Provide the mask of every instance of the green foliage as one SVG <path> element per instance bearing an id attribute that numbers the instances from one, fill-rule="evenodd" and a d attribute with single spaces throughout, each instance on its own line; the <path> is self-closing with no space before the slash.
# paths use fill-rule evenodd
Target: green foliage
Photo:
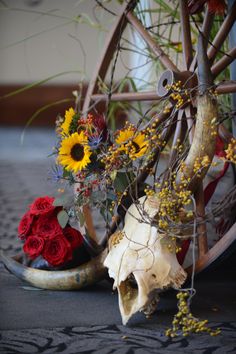
<path id="1" fill-rule="evenodd" d="M 79 71 L 71 70 L 73 71 L 65 71 L 51 76 L 45 79 L 34 82 L 26 85 L 16 90 L 12 91 L 11 92 L 0 97 L 0 100 L 3 99 L 9 98 L 13 96 L 17 95 L 21 93 L 29 90 L 35 87 L 40 86 L 56 78 L 64 75 L 73 73 L 76 74 L 81 74 L 81 71 L 77 70 Z"/>
<path id="2" fill-rule="evenodd" d="M 68 214 L 65 210 L 62 210 L 57 214 L 57 218 L 59 223 L 62 228 L 64 228 L 67 224 L 69 220 L 69 218 Z"/>
<path id="3" fill-rule="evenodd" d="M 75 114 L 72 119 L 69 130 L 70 131 L 70 135 L 71 133 L 76 131 L 78 126 L 78 121 L 80 117 L 78 114 Z"/>
<path id="4" fill-rule="evenodd" d="M 53 201 L 53 206 L 58 207 L 63 207 L 70 206 L 72 201 L 71 199 L 72 199 L 71 197 L 65 195 L 55 198 L 54 203 Z"/>
<path id="5" fill-rule="evenodd" d="M 126 189 L 130 184 L 130 176 L 125 172 L 117 172 L 116 176 L 114 180 L 114 186 L 116 191 L 119 192 L 124 192 Z"/>

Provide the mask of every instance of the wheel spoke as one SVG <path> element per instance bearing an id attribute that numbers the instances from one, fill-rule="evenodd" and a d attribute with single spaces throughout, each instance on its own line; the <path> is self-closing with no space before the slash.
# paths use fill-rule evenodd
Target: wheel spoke
<path id="1" fill-rule="evenodd" d="M 143 92 L 132 92 L 116 93 L 112 94 L 110 100 L 113 101 L 157 101 L 163 98 L 158 95 L 157 95 L 156 91 L 145 91 Z M 232 93 L 236 92 L 236 81 L 234 80 L 227 81 L 229 80 L 223 82 L 216 86 L 216 92 L 219 94 Z M 107 94 L 93 94 L 90 98 L 94 101 L 107 101 L 108 97 L 107 98 Z"/>
<path id="2" fill-rule="evenodd" d="M 203 222 L 198 225 L 197 230 L 198 236 L 197 240 L 198 248 L 198 255 L 200 259 L 204 254 L 206 254 L 208 250 L 207 235 L 206 222 Z M 205 215 L 205 209 L 204 194 L 202 181 L 195 194 L 196 205 L 196 209 L 198 217 L 204 219 Z"/>
<path id="3" fill-rule="evenodd" d="M 228 144 L 231 140 L 233 138 L 234 138 L 233 134 L 225 127 L 223 123 L 222 122 L 219 126 L 219 135 L 224 142 Z"/>
<path id="4" fill-rule="evenodd" d="M 182 38 L 183 55 L 184 65 L 184 70 L 188 70 L 192 61 L 193 53 L 192 43 L 191 38 L 191 32 L 189 18 L 189 14 L 187 2 L 186 0 L 180 0 L 179 2 L 180 12 L 181 26 L 182 34 L 181 32 Z"/>
<path id="5" fill-rule="evenodd" d="M 228 80 L 230 81 L 225 81 L 221 83 L 218 86 L 217 84 L 216 91 L 219 94 L 233 93 L 236 92 L 236 80 Z"/>
<path id="6" fill-rule="evenodd" d="M 88 204 L 83 206 L 83 213 L 85 220 L 86 230 L 87 228 L 90 237 L 96 242 L 97 242 L 96 235 L 96 231 L 93 222 L 92 213 L 91 215 L 91 210 Z"/>
<path id="7" fill-rule="evenodd" d="M 196 263 L 195 269 L 196 273 L 198 273 L 207 267 L 211 264 L 228 249 L 235 243 L 236 237 L 236 222 L 219 241 L 206 253 L 208 254 L 203 255 Z M 192 270 L 192 266 L 191 266 L 186 269 L 186 270 L 189 275 L 191 275 Z"/>
<path id="8" fill-rule="evenodd" d="M 177 119 L 175 131 L 172 144 L 171 150 L 169 158 L 169 166 L 171 166 L 174 161 L 177 154 L 176 146 L 177 146 L 179 140 L 182 144 L 183 133 L 182 130 L 183 124 L 183 120 L 184 110 L 180 109 L 178 112 L 177 117 Z"/>
<path id="9" fill-rule="evenodd" d="M 88 112 L 91 98 L 92 94 L 97 91 L 97 82 L 99 77 L 102 80 L 104 80 L 107 71 L 112 58 L 114 52 L 117 47 L 117 43 L 119 39 L 120 35 L 125 28 L 127 24 L 127 20 L 125 16 L 126 12 L 130 10 L 131 5 L 134 7 L 137 1 L 131 1 L 123 5 L 120 12 L 108 37 L 102 53 L 99 61 L 96 67 L 87 90 L 82 110 L 84 115 Z"/>
<path id="10" fill-rule="evenodd" d="M 161 99 L 161 97 L 157 95 L 158 94 L 154 91 L 147 91 L 143 92 L 132 92 L 116 93 L 112 94 L 110 98 L 111 101 L 148 101 L 157 100 L 157 101 Z M 90 98 L 94 101 L 107 101 L 108 97 L 107 94 L 93 94 Z"/>
<path id="11" fill-rule="evenodd" d="M 209 38 L 210 34 L 214 19 L 214 14 L 210 13 L 207 7 L 207 9 L 204 18 L 203 24 L 201 30 L 203 35 L 207 42 L 208 40 L 209 42 Z M 190 71 L 192 72 L 196 69 L 197 65 L 197 52 L 196 52 L 190 67 Z"/>
<path id="12" fill-rule="evenodd" d="M 233 48 L 225 55 L 216 63 L 212 66 L 211 70 L 214 77 L 214 78 L 216 77 L 232 63 L 236 58 L 236 47 L 234 48 Z"/>
<path id="13" fill-rule="evenodd" d="M 213 62 L 215 58 L 223 43 L 227 37 L 236 19 L 236 3 L 235 1 L 219 30 L 214 40 L 207 53 L 209 58 L 211 62 Z"/>
<path id="14" fill-rule="evenodd" d="M 142 24 L 132 12 L 131 11 L 126 14 L 126 17 L 128 20 L 133 26 L 137 32 L 138 32 L 148 45 L 152 51 L 157 57 L 166 69 L 169 69 L 175 71 L 175 72 L 179 72 L 179 70 L 166 53 L 164 53 L 164 52 L 156 41 L 143 26 Z"/>

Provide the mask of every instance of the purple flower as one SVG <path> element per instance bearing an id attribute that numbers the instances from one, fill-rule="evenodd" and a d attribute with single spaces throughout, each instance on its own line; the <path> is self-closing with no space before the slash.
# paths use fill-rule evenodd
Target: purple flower
<path id="1" fill-rule="evenodd" d="M 92 150 L 97 149 L 99 146 L 102 140 L 102 134 L 98 135 L 94 135 L 96 134 L 89 136 L 88 143 L 88 144 Z"/>
<path id="2" fill-rule="evenodd" d="M 59 182 L 62 178 L 63 180 L 63 175 L 64 171 L 62 166 L 60 165 L 54 165 L 49 173 L 49 178 L 54 182 Z"/>

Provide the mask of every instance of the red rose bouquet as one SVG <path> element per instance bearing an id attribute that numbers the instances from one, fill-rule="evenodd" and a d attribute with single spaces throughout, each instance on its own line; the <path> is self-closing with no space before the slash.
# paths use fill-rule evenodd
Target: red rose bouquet
<path id="1" fill-rule="evenodd" d="M 66 212 L 59 206 L 54 206 L 54 198 L 46 196 L 44 197 L 40 197 L 36 199 L 22 218 L 18 227 L 18 232 L 19 236 L 24 242 L 23 249 L 26 255 L 32 260 L 33 260 L 40 256 L 52 267 L 64 266 L 69 264 L 78 253 L 77 251 L 83 246 L 83 238 L 80 232 L 69 225 L 67 218 L 64 224 L 66 225 L 60 225 L 58 215 Z"/>

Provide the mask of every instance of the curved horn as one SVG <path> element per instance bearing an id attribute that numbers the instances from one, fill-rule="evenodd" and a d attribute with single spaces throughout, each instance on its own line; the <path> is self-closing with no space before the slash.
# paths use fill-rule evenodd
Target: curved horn
<path id="1" fill-rule="evenodd" d="M 1 253 L 1 259 L 5 266 L 9 271 L 20 279 L 27 282 L 33 286 L 40 288 L 52 290 L 73 290 L 82 288 L 93 284 L 105 278 L 107 271 L 103 264 L 103 262 L 107 254 L 106 248 L 101 254 L 87 263 L 82 265 L 78 267 L 67 270 L 59 271 L 54 271 L 40 270 L 28 267 L 23 265 L 15 259 L 18 257 L 12 258 L 7 256 Z"/>
<path id="2" fill-rule="evenodd" d="M 209 88 L 213 86 L 212 76 L 209 65 L 209 61 L 206 52 L 204 40 L 203 36 L 200 34 L 198 44 L 198 73 L 199 93 L 197 99 L 197 114 L 193 140 L 187 157 L 184 163 L 183 173 L 186 178 L 190 178 L 191 180 L 189 187 L 193 192 L 196 190 L 199 184 L 206 174 L 215 153 L 216 139 L 218 127 L 218 112 L 216 99 L 213 96 L 209 91 Z M 202 166 L 201 172 L 196 174 L 195 168 L 195 164 L 198 160 L 201 163 L 204 157 L 207 156 L 209 164 L 205 166 Z M 181 172 L 179 172 L 177 178 L 178 183 L 180 183 Z"/>

